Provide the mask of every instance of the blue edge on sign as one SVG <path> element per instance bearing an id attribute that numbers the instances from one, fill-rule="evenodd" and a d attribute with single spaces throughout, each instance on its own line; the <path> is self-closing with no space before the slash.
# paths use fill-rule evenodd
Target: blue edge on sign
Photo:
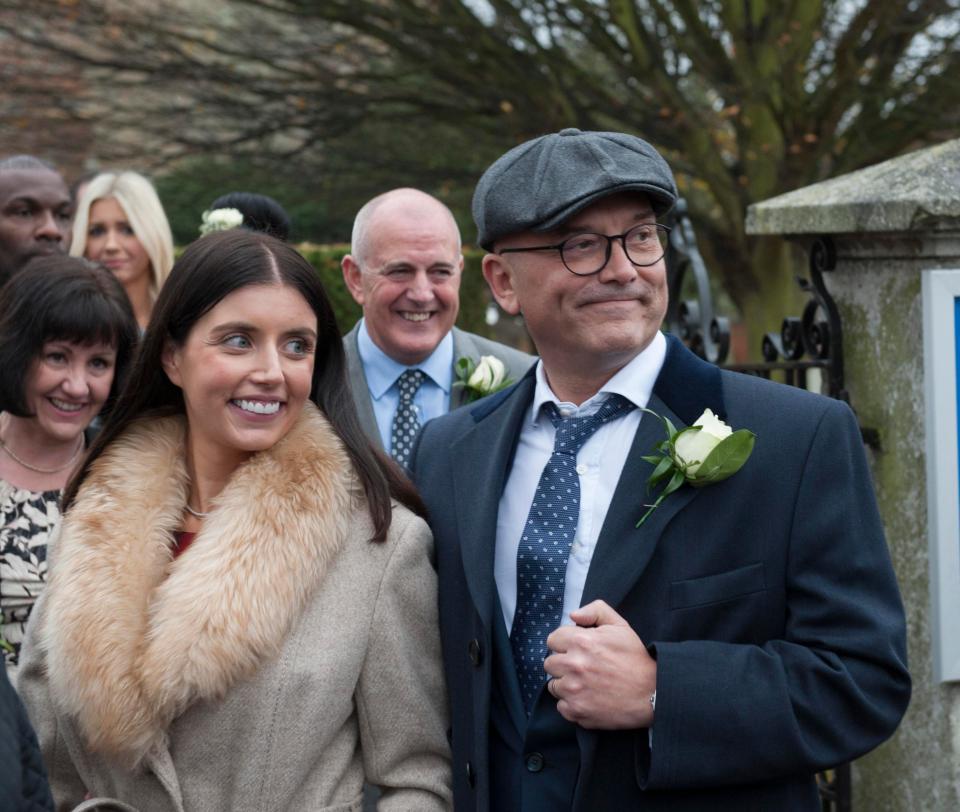
<path id="1" fill-rule="evenodd" d="M 955 380 L 956 384 L 955 403 L 955 410 L 954 415 L 956 420 L 960 421 L 960 297 L 954 297 L 955 368 Z M 957 450 L 958 458 L 958 467 L 960 467 L 960 431 L 958 431 L 958 446 Z M 960 508 L 960 483 L 958 483 L 958 508 Z"/>

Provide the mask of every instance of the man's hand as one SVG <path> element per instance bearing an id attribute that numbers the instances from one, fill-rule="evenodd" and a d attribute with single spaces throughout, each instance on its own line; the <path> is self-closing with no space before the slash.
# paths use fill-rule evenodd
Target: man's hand
<path id="1" fill-rule="evenodd" d="M 551 633 L 546 642 L 552 654 L 545 659 L 544 667 L 550 679 L 547 688 L 558 701 L 557 708 L 564 718 L 590 729 L 629 729 L 651 727 L 654 717 L 649 696 L 656 690 L 656 664 L 639 637 L 621 616 L 602 600 L 597 600 L 571 613 L 577 627 L 563 626 Z"/>

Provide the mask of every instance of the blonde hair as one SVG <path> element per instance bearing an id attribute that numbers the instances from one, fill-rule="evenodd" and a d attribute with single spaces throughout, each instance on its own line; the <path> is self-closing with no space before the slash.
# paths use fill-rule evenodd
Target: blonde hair
<path id="1" fill-rule="evenodd" d="M 118 174 L 110 172 L 99 174 L 88 183 L 79 200 L 73 226 L 73 236 L 69 254 L 83 257 L 86 247 L 90 208 L 95 201 L 114 197 L 122 208 L 134 233 L 148 255 L 151 265 L 151 294 L 154 300 L 170 272 L 174 261 L 174 248 L 172 234 L 167 218 L 155 189 L 148 179 L 136 172 L 126 171 Z"/>

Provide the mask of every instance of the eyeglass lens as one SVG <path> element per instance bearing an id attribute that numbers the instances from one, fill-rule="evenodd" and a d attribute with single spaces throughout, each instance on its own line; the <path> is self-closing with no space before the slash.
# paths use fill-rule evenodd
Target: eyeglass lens
<path id="1" fill-rule="evenodd" d="M 587 275 L 598 272 L 606 265 L 612 249 L 610 242 L 621 238 L 591 233 L 576 234 L 565 240 L 561 247 L 562 260 L 568 269 L 575 274 Z M 653 224 L 641 224 L 627 231 L 622 237 L 622 242 L 628 259 L 637 266 L 653 265 L 664 256 L 668 231 Z"/>

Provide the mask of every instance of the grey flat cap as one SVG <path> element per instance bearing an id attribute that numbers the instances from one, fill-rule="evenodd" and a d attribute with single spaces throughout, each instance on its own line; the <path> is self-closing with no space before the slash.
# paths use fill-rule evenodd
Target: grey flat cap
<path id="1" fill-rule="evenodd" d="M 638 191 L 647 194 L 657 214 L 663 214 L 673 206 L 678 195 L 673 175 L 667 163 L 654 147 L 638 137 L 622 133 L 584 131 L 570 128 L 525 142 L 504 154 L 485 171 L 474 193 L 472 211 L 478 230 L 478 243 L 489 251 L 496 239 L 522 231 L 545 231 L 556 227 L 596 200 L 621 191 Z"/>

